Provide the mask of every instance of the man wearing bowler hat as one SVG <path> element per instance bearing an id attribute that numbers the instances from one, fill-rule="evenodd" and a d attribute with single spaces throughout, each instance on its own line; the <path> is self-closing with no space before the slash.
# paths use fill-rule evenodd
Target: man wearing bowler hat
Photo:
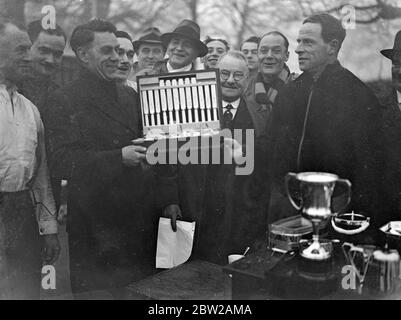
<path id="1" fill-rule="evenodd" d="M 154 70 L 158 73 L 182 72 L 186 71 L 195 70 L 195 62 L 196 58 L 205 56 L 208 52 L 208 48 L 200 39 L 200 27 L 194 22 L 185 18 L 174 30 L 173 32 L 163 34 L 161 37 L 163 43 L 167 48 L 168 59 L 161 61 L 155 65 Z"/>
<path id="2" fill-rule="evenodd" d="M 133 42 L 134 50 L 137 56 L 138 61 L 134 63 L 133 70 L 133 81 L 139 75 L 144 75 L 150 73 L 156 63 L 163 60 L 166 50 L 166 48 L 163 44 L 161 38 L 161 33 L 159 29 L 155 27 L 151 27 L 144 30 L 142 35 L 137 40 Z"/>
<path id="3" fill-rule="evenodd" d="M 385 201 L 386 209 L 390 220 L 400 220 L 401 204 L 401 115 L 401 30 L 396 33 L 393 49 L 385 49 L 380 51 L 382 55 L 391 60 L 392 64 L 392 84 L 382 96 L 381 102 L 383 106 L 383 121 L 385 141 L 383 143 L 385 150 L 385 166 L 384 184 L 383 188 L 388 199 Z"/>

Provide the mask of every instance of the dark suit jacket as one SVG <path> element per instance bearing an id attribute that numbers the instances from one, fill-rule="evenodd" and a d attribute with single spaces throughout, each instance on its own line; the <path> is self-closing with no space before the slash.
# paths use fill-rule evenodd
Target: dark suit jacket
<path id="1" fill-rule="evenodd" d="M 150 215 L 153 211 L 153 194 L 152 181 L 154 177 L 153 170 L 145 171 L 140 167 L 125 167 L 122 162 L 122 148 L 131 144 L 131 140 L 142 136 L 142 128 L 136 94 L 133 90 L 127 87 L 118 89 L 114 83 L 103 80 L 91 73 L 83 70 L 80 79 L 55 92 L 49 100 L 45 121 L 49 138 L 50 160 L 50 168 L 52 176 L 57 179 L 65 179 L 69 180 L 68 219 L 68 228 L 70 243 L 71 277 L 75 291 L 124 285 L 138 277 L 138 267 L 150 251 L 149 232 L 154 232 L 149 224 Z M 177 200 L 169 197 L 169 190 L 158 194 L 159 198 L 164 197 L 162 203 L 177 203 Z"/>
<path id="2" fill-rule="evenodd" d="M 386 213 L 387 220 L 401 220 L 401 112 L 398 105 L 397 94 L 395 90 L 391 88 L 385 95 L 381 102 L 383 106 L 383 129 L 385 139 L 383 143 L 385 154 L 385 159 L 383 164 L 385 171 L 383 182 L 383 190 L 387 198 L 382 205 Z"/>
<path id="3" fill-rule="evenodd" d="M 255 192 L 255 178 L 259 173 L 257 165 L 257 158 L 261 156 L 258 146 L 262 146 L 261 139 L 263 135 L 258 135 L 257 126 L 249 110 L 251 106 L 246 99 L 242 98 L 233 122 L 233 129 L 255 129 L 255 147 L 255 167 L 252 175 L 235 175 L 235 165 L 223 164 L 207 166 L 205 193 L 202 216 L 199 227 L 198 254 L 204 259 L 223 264 L 227 264 L 227 255 L 235 253 L 243 253 L 247 246 L 252 247 L 257 240 L 264 240 L 267 227 L 267 220 L 265 206 L 265 199 L 260 197 L 261 192 Z M 243 139 L 244 144 L 250 142 Z"/>

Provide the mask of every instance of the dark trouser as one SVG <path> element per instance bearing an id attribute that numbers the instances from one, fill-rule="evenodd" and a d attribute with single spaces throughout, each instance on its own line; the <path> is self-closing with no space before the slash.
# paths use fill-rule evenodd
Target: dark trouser
<path id="1" fill-rule="evenodd" d="M 10 193 L 0 193 L 0 299 L 40 299 L 41 257 L 40 252 L 41 248 L 39 232 L 32 201 L 28 191 Z"/>

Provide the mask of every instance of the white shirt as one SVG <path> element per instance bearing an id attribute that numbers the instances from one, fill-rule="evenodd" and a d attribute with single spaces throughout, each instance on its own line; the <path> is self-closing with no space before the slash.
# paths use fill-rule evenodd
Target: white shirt
<path id="1" fill-rule="evenodd" d="M 400 92 L 397 90 L 396 89 L 397 95 L 398 104 L 401 104 L 401 92 Z"/>
<path id="2" fill-rule="evenodd" d="M 223 115 L 227 110 L 227 105 L 231 104 L 233 108 L 232 110 L 231 108 L 231 112 L 233 116 L 233 120 L 234 119 L 237 112 L 237 110 L 239 106 L 240 102 L 240 98 L 238 98 L 238 99 L 230 103 L 223 100 L 222 103 Z"/>
<path id="3" fill-rule="evenodd" d="M 15 87 L 8 90 L 3 83 L 0 87 L 0 192 L 14 192 L 26 190 L 30 189 L 33 193 L 37 202 L 42 203 L 36 206 L 36 214 L 39 226 L 39 230 L 40 234 L 48 234 L 57 233 L 56 208 L 50 184 L 50 179 L 46 161 L 46 156 L 44 138 L 44 130 L 40 115 L 36 107 L 27 99 L 16 91 Z"/>
<path id="4" fill-rule="evenodd" d="M 192 63 L 188 65 L 178 69 L 174 69 L 169 62 L 168 60 L 166 66 L 169 73 L 172 72 L 186 72 L 191 71 L 192 67 Z"/>

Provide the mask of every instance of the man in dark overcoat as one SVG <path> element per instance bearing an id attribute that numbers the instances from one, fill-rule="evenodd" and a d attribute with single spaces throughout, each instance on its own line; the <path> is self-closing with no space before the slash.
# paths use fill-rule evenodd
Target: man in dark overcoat
<path id="1" fill-rule="evenodd" d="M 267 229 L 267 220 L 265 206 L 266 199 L 259 197 L 262 193 L 255 184 L 254 176 L 260 174 L 257 167 L 258 159 L 262 157 L 266 141 L 264 128 L 253 114 L 259 108 L 255 101 L 248 96 L 243 94 L 247 86 L 249 74 L 246 55 L 238 51 L 230 51 L 221 57 L 217 66 L 220 71 L 220 78 L 222 98 L 222 109 L 221 128 L 231 131 L 233 140 L 225 140 L 226 147 L 232 147 L 231 142 L 242 153 L 247 153 L 247 164 L 249 170 L 239 172 L 235 161 L 230 165 L 222 155 L 220 164 L 211 164 L 207 166 L 206 186 L 202 217 L 199 226 L 199 242 L 196 251 L 196 255 L 204 259 L 221 264 L 226 264 L 228 254 L 243 253 L 247 247 L 257 249 L 259 244 L 264 242 Z M 246 135 L 246 130 L 252 134 L 252 138 Z"/>
<path id="2" fill-rule="evenodd" d="M 385 173 L 383 181 L 383 189 L 387 197 L 386 201 L 383 204 L 387 214 L 388 220 L 400 220 L 401 204 L 401 124 L 401 31 L 398 31 L 395 38 L 393 48 L 381 50 L 381 54 L 392 61 L 392 85 L 386 90 L 380 94 L 381 102 L 383 106 L 383 127 L 385 139 L 383 144 L 385 148 L 385 160 L 383 164 L 385 168 Z"/>
<path id="3" fill-rule="evenodd" d="M 351 203 L 347 209 L 372 217 L 372 224 L 380 224 L 383 218 L 380 209 L 380 190 L 382 175 L 382 145 L 383 138 L 381 120 L 381 109 L 377 99 L 371 90 L 354 75 L 340 64 L 337 57 L 346 33 L 339 20 L 327 14 L 318 14 L 305 19 L 299 33 L 297 51 L 300 68 L 303 72 L 296 80 L 290 83 L 281 91 L 273 108 L 273 141 L 274 149 L 271 172 L 273 179 L 269 215 L 269 223 L 297 213 L 289 203 L 284 191 L 284 176 L 289 172 L 317 171 L 334 173 L 342 178 L 351 180 L 352 186 L 352 194 Z"/>
<path id="4" fill-rule="evenodd" d="M 139 107 L 135 93 L 130 87 L 116 87 L 115 76 L 118 64 L 118 45 L 114 25 L 99 19 L 95 19 L 79 26 L 72 32 L 71 45 L 82 67 L 80 78 L 57 92 L 50 98 L 46 121 L 49 138 L 51 172 L 54 177 L 69 180 L 68 218 L 67 229 L 69 234 L 70 266 L 72 289 L 74 293 L 91 290 L 120 288 L 142 277 L 148 272 L 149 264 L 153 249 L 147 239 L 149 230 L 147 214 L 151 211 L 153 170 L 147 170 L 144 164 L 146 148 L 133 144 L 132 140 L 142 136 L 142 127 Z M 159 205 L 177 203 L 174 197 L 175 189 L 171 197 L 162 180 L 161 185 L 164 191 L 158 194 Z"/>

